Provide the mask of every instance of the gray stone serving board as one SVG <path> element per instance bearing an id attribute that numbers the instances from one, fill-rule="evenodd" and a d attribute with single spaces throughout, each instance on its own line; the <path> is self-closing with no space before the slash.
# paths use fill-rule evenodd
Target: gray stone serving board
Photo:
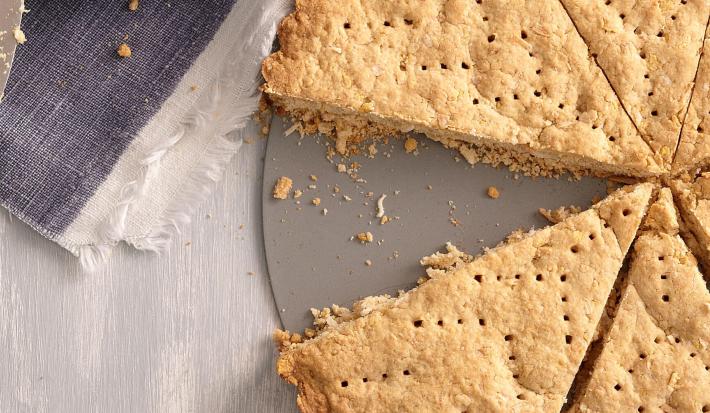
<path id="1" fill-rule="evenodd" d="M 357 156 L 342 163 L 358 162 L 362 165 L 358 173 L 367 183 L 357 183 L 348 175 L 337 171 L 338 156 L 332 164 L 325 157 L 329 140 L 321 136 L 301 136 L 296 132 L 286 137 L 283 132 L 292 125 L 287 120 L 275 117 L 272 123 L 265 160 L 262 209 L 265 251 L 272 289 L 284 328 L 299 331 L 311 325 L 310 307 L 320 308 L 334 304 L 349 306 L 355 300 L 369 295 L 396 294 L 398 290 L 411 288 L 424 272 L 418 261 L 421 257 L 443 249 L 446 242 L 450 241 L 468 253 L 477 254 L 485 247 L 493 247 L 514 230 L 544 227 L 548 222 L 538 214 L 538 208 L 555 208 L 565 205 L 589 206 L 593 197 L 606 195 L 605 181 L 588 178 L 573 182 L 565 178 L 556 179 L 517 177 L 506 168 L 495 168 L 482 164 L 472 167 L 455 152 L 418 135 L 418 155 L 404 153 L 401 140 L 391 139 L 389 144 L 378 144 L 376 157 Z M 303 193 L 301 199 L 275 200 L 272 196 L 273 184 L 281 176 L 289 176 Z M 386 216 L 399 218 L 381 226 L 377 217 L 377 200 L 382 193 L 387 195 L 384 204 Z M 363 231 L 371 231 L 375 241 L 364 245 L 350 238 Z M 488 186 L 496 186 L 500 192 L 499 200 L 490 199 L 486 193 Z M 322 199 L 319 207 L 310 204 L 314 196 Z M 460 223 L 457 227 L 450 222 L 451 216 Z M 317 183 L 308 179 L 311 174 L 318 177 Z M 339 194 L 333 191 L 335 184 L 341 188 Z M 352 197 L 351 201 L 344 201 L 343 194 Z M 317 189 L 307 189 L 313 183 Z"/>

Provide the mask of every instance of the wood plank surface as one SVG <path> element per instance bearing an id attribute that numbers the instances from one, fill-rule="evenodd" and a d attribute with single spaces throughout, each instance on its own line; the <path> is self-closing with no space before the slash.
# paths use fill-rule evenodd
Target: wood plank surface
<path id="1" fill-rule="evenodd" d="M 260 191 L 265 140 L 257 139 L 241 148 L 211 197 L 176 238 L 170 251 L 160 256 L 119 246 L 108 264 L 96 273 L 83 273 L 76 258 L 0 209 L 0 412 L 296 412 L 294 391 L 279 379 L 274 370 L 275 350 L 269 336 L 279 322 L 266 271 L 262 241 Z"/>

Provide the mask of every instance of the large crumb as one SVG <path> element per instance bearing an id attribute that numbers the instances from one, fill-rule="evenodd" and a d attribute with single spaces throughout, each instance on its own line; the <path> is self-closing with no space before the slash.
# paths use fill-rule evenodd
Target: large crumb
<path id="1" fill-rule="evenodd" d="M 321 203 L 321 199 L 317 197 L 315 198 L 313 198 L 312 201 L 311 201 L 314 206 L 319 206 Z"/>
<path id="2" fill-rule="evenodd" d="M 414 152 L 417 148 L 418 145 L 417 140 L 411 137 L 407 137 L 405 140 L 404 144 L 404 148 L 406 152 L 406 153 L 410 153 Z"/>
<path id="3" fill-rule="evenodd" d="M 288 198 L 289 193 L 292 187 L 293 183 L 292 179 L 283 175 L 282 177 L 278 178 L 273 190 L 273 196 L 275 199 L 279 199 L 283 200 Z"/>
<path id="4" fill-rule="evenodd" d="M 131 49 L 126 43 L 122 43 L 118 46 L 117 50 L 117 54 L 122 58 L 126 58 L 131 57 L 132 53 Z"/>
<path id="5" fill-rule="evenodd" d="M 356 237 L 360 242 L 365 243 L 369 243 L 373 242 L 374 237 L 373 237 L 372 233 L 368 231 L 369 232 L 363 232 L 359 233 Z"/>
<path id="6" fill-rule="evenodd" d="M 129 0 L 128 5 L 128 9 L 131 11 L 135 11 L 138 9 L 139 5 L 139 0 Z"/>
<path id="7" fill-rule="evenodd" d="M 490 186 L 487 190 L 487 194 L 490 198 L 494 199 L 498 199 L 500 195 L 500 191 L 494 186 Z"/>
<path id="8" fill-rule="evenodd" d="M 15 39 L 18 44 L 24 44 L 27 40 L 27 39 L 24 32 L 23 32 L 19 26 L 18 26 L 13 29 L 13 35 Z"/>

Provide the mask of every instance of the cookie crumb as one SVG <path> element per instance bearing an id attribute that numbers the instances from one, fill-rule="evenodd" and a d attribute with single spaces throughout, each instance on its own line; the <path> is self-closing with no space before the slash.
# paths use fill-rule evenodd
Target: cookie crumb
<path id="1" fill-rule="evenodd" d="M 317 182 L 318 181 L 318 177 L 316 175 L 312 174 L 310 176 L 309 174 L 309 179 L 314 182 Z"/>
<path id="2" fill-rule="evenodd" d="M 382 218 L 385 214 L 384 206 L 383 203 L 387 196 L 386 194 L 382 194 L 377 201 L 377 212 L 376 217 L 378 218 Z"/>
<path id="3" fill-rule="evenodd" d="M 135 11 L 138 9 L 139 5 L 139 0 L 129 0 L 128 3 L 128 9 L 131 11 Z"/>
<path id="4" fill-rule="evenodd" d="M 368 260 L 365 260 L 365 265 L 370 266 L 372 266 L 372 261 L 370 259 L 366 259 Z"/>
<path id="5" fill-rule="evenodd" d="M 13 30 L 13 35 L 15 39 L 18 44 L 22 44 L 26 43 L 27 39 L 24 32 L 23 32 L 19 26 L 16 26 Z"/>
<path id="6" fill-rule="evenodd" d="M 487 194 L 490 198 L 494 199 L 498 199 L 500 195 L 500 193 L 498 189 L 494 186 L 489 186 L 487 190 Z"/>
<path id="7" fill-rule="evenodd" d="M 130 47 L 125 43 L 121 43 L 118 47 L 117 49 L 117 53 L 119 57 L 123 58 L 127 58 L 132 56 L 132 52 Z"/>
<path id="8" fill-rule="evenodd" d="M 348 170 L 347 169 L 346 165 L 339 163 L 337 166 L 337 171 L 340 173 L 344 173 Z"/>
<path id="9" fill-rule="evenodd" d="M 324 208 L 322 211 L 322 215 L 326 216 L 328 212 L 327 208 Z"/>
<path id="10" fill-rule="evenodd" d="M 347 202 L 351 201 L 352 199 L 352 198 L 346 195 L 343 195 L 343 200 Z"/>
<path id="11" fill-rule="evenodd" d="M 404 148 L 406 153 L 408 153 L 408 154 L 413 152 L 417 149 L 418 143 L 415 139 L 411 137 L 407 137 L 404 143 Z"/>
<path id="12" fill-rule="evenodd" d="M 389 222 L 390 220 L 388 216 L 387 215 L 383 215 L 380 220 L 380 224 L 383 225 Z"/>
<path id="13" fill-rule="evenodd" d="M 300 189 L 296 189 L 293 194 L 293 198 L 296 199 L 300 198 L 301 197 L 303 193 Z"/>
<path id="14" fill-rule="evenodd" d="M 358 234 L 357 234 L 356 238 L 362 243 L 370 243 L 374 240 L 372 233 L 368 231 L 369 232 L 362 232 Z"/>
<path id="15" fill-rule="evenodd" d="M 368 152 L 371 157 L 374 157 L 378 152 L 378 151 L 374 143 L 368 146 Z"/>
<path id="16" fill-rule="evenodd" d="M 284 136 L 286 137 L 292 134 L 300 128 L 300 124 L 296 122 L 290 127 L 284 131 Z"/>
<path id="17" fill-rule="evenodd" d="M 283 175 L 282 177 L 278 178 L 273 190 L 273 197 L 276 199 L 280 199 L 282 200 L 287 199 L 289 193 L 292 187 L 293 183 L 292 179 Z"/>
<path id="18" fill-rule="evenodd" d="M 312 204 L 316 206 L 319 206 L 321 202 L 321 199 L 317 197 L 312 199 Z"/>
<path id="19" fill-rule="evenodd" d="M 582 208 L 572 205 L 570 206 L 562 206 L 555 210 L 550 210 L 541 208 L 537 211 L 552 224 L 556 224 L 568 218 L 581 212 Z"/>

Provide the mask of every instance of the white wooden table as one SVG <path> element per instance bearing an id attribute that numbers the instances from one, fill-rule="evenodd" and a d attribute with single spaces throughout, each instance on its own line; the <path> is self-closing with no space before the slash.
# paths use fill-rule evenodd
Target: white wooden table
<path id="1" fill-rule="evenodd" d="M 295 392 L 278 378 L 274 368 L 276 353 L 269 336 L 279 322 L 266 271 L 262 241 L 260 194 L 264 140 L 258 140 L 238 153 L 211 198 L 194 217 L 193 223 L 177 236 L 171 250 L 161 256 L 135 251 L 124 246 L 116 249 L 112 261 L 96 274 L 83 273 L 74 257 L 0 209 L 0 412 L 295 412 Z"/>

